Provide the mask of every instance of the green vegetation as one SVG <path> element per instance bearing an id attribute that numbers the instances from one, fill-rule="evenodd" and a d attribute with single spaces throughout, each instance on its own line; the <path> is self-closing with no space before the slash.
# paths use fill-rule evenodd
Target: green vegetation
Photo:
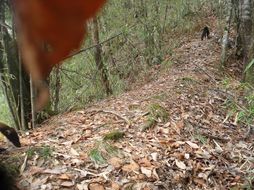
<path id="1" fill-rule="evenodd" d="M 124 137 L 125 133 L 118 130 L 113 130 L 115 131 L 112 131 L 104 135 L 103 140 L 111 140 L 116 141 Z"/>
<path id="2" fill-rule="evenodd" d="M 225 78 L 222 82 L 222 84 L 225 88 L 229 88 L 228 87 L 230 83 L 230 79 L 229 78 Z"/>
<path id="3" fill-rule="evenodd" d="M 184 77 L 180 80 L 188 82 L 191 82 L 196 81 L 191 77 Z"/>
<path id="4" fill-rule="evenodd" d="M 158 95 L 152 96 L 152 99 L 156 100 L 163 101 L 167 99 L 169 95 L 165 92 L 162 93 Z"/>
<path id="5" fill-rule="evenodd" d="M 228 108 L 228 113 L 227 117 L 234 117 L 235 122 L 241 122 L 245 125 L 252 125 L 254 117 L 254 100 L 253 87 L 245 83 L 240 83 L 236 85 L 235 85 L 233 81 L 228 78 L 226 78 L 226 79 L 222 81 L 222 84 L 225 89 L 231 90 L 235 90 L 235 93 L 245 94 L 244 95 L 241 99 L 241 100 L 235 96 L 231 94 L 226 92 L 227 98 L 224 104 L 226 108 L 227 110 Z"/>
<path id="6" fill-rule="evenodd" d="M 151 117 L 152 117 L 156 120 L 160 119 L 161 121 L 166 122 L 168 120 L 169 114 L 168 116 L 168 111 L 161 105 L 158 103 L 152 103 L 149 107 L 149 112 Z"/>
<path id="7" fill-rule="evenodd" d="M 0 87 L 0 121 L 3 121 L 5 123 L 9 123 L 10 125 L 14 124 L 11 122 L 11 116 L 9 110 L 8 105 L 6 101 L 6 98 L 5 98 L 1 88 L 1 85 Z"/>
<path id="8" fill-rule="evenodd" d="M 32 157 L 35 153 L 36 154 L 40 156 L 38 157 L 47 158 L 52 156 L 53 150 L 50 146 L 42 146 L 40 147 L 31 147 L 26 151 L 26 155 L 27 153 L 28 157 Z"/>
<path id="9" fill-rule="evenodd" d="M 155 124 L 159 121 L 166 122 L 168 120 L 169 114 L 168 116 L 168 111 L 161 105 L 158 103 L 152 103 L 151 105 L 150 103 L 148 110 L 149 108 L 149 114 L 146 116 L 146 120 L 144 124 L 141 128 L 142 132 L 143 131 L 147 130 L 155 126 Z"/>
<path id="10" fill-rule="evenodd" d="M 113 90 L 113 94 L 116 95 L 130 89 L 138 83 L 145 83 L 155 76 L 150 74 L 154 67 L 160 65 L 160 71 L 167 71 L 173 63 L 172 59 L 175 55 L 174 48 L 182 46 L 182 36 L 192 35 L 195 31 L 199 31 L 204 24 L 202 18 L 207 17 L 212 9 L 218 13 L 224 5 L 221 1 L 195 0 L 191 1 L 183 0 L 170 1 L 166 0 L 127 1 L 123 0 L 109 0 L 98 16 L 100 44 L 102 48 L 102 59 L 107 71 L 110 85 Z M 81 47 L 82 51 L 76 55 L 72 56 L 65 60 L 58 70 L 57 68 L 53 69 L 50 76 L 50 87 L 51 109 L 57 112 L 62 112 L 79 108 L 83 108 L 86 105 L 106 97 L 105 89 L 103 87 L 98 69 L 95 62 L 94 53 L 95 45 L 91 37 L 91 23 L 88 23 L 87 35 Z M 8 124 L 11 120 L 6 104 L 2 104 L 4 100 L 0 94 L 0 104 L 1 102 L 0 117 Z M 8 9 L 6 11 L 6 22 L 11 24 L 11 15 Z"/>
<path id="11" fill-rule="evenodd" d="M 250 94 L 244 97 L 245 103 L 245 105 L 243 107 L 237 106 L 239 112 L 238 113 L 238 120 L 242 122 L 243 122 L 248 125 L 252 125 L 253 124 L 254 114 L 254 94 Z"/>
<path id="12" fill-rule="evenodd" d="M 101 142 L 96 143 L 94 147 L 90 150 L 88 156 L 89 154 L 90 159 L 97 163 L 98 164 L 103 164 L 107 163 L 107 160 L 113 157 L 120 156 L 121 156 L 119 151 L 117 147 L 114 146 L 107 142 L 103 141 Z"/>
<path id="13" fill-rule="evenodd" d="M 89 155 L 90 159 L 99 164 L 103 164 L 107 162 L 106 161 L 101 154 L 101 153 L 98 148 L 99 147 L 95 148 L 94 148 L 90 150 Z"/>
<path id="14" fill-rule="evenodd" d="M 196 136 L 195 134 L 195 139 L 196 139 L 202 144 L 206 144 L 207 140 L 207 138 L 205 136 L 198 134 Z"/>
<path id="15" fill-rule="evenodd" d="M 145 131 L 153 127 L 155 127 L 153 126 L 157 123 L 155 119 L 149 115 L 149 117 L 148 115 L 145 122 L 141 128 L 142 128 L 142 131 Z"/>
<path id="16" fill-rule="evenodd" d="M 144 82 L 146 78 L 151 77 L 150 71 L 154 65 L 161 65 L 161 70 L 167 70 L 173 63 L 169 58 L 174 57 L 173 49 L 181 45 L 181 40 L 180 36 L 191 34 L 195 31 L 199 31 L 203 24 L 200 18 L 209 13 L 200 11 L 200 5 L 205 2 L 202 0 L 187 1 L 179 0 L 174 1 L 162 0 L 158 1 L 148 0 L 143 4 L 139 1 L 134 2 L 122 0 L 109 0 L 106 6 L 101 13 L 102 17 L 98 16 L 100 37 L 103 53 L 103 60 L 109 72 L 110 84 L 115 95 L 123 92 L 128 89 L 137 82 Z M 61 83 L 59 109 L 61 111 L 67 110 L 71 107 L 77 108 L 84 107 L 84 105 L 103 98 L 106 96 L 101 83 L 97 68 L 94 61 L 93 48 L 91 48 L 66 60 L 60 69 L 60 75 Z M 54 101 L 54 92 L 56 80 L 55 72 L 52 72 L 50 81 L 52 96 L 51 96 Z M 83 44 L 81 49 L 85 49 L 94 45 L 89 34 L 86 40 Z M 214 1 L 207 3 L 208 8 L 215 10 L 218 5 L 218 1 Z"/>

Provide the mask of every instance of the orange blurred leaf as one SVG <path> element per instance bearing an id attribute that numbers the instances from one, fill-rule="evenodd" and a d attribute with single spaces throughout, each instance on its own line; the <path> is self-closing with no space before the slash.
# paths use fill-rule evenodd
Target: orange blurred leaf
<path id="1" fill-rule="evenodd" d="M 34 80 L 34 86 L 37 88 L 38 94 L 35 104 L 35 110 L 40 110 L 47 102 L 49 95 L 48 88 L 40 80 L 45 79 L 50 72 L 53 66 L 57 64 L 69 55 L 73 51 L 78 48 L 85 34 L 85 24 L 88 19 L 95 14 L 98 9 L 104 4 L 106 0 L 75 0 L 73 1 L 65 0 L 12 0 L 15 17 L 15 22 L 17 30 L 17 34 L 18 40 L 23 62 Z"/>
<path id="2" fill-rule="evenodd" d="M 22 56 L 24 62 L 28 70 L 32 75 L 33 79 L 42 79 L 47 76 L 54 65 L 57 64 L 73 51 L 79 47 L 85 33 L 85 22 L 104 4 L 106 0 L 76 0 L 72 1 L 66 0 L 12 0 L 13 4 L 17 29 L 17 33 Z"/>

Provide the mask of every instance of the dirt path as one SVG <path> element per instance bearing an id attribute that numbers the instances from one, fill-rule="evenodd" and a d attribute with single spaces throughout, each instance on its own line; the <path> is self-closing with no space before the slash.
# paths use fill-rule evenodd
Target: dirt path
<path id="1" fill-rule="evenodd" d="M 212 39 L 208 41 L 201 41 L 197 39 L 193 39 L 174 51 L 174 56 L 169 60 L 174 63 L 167 72 L 161 75 L 158 80 L 152 82 L 138 89 L 99 102 L 87 109 L 69 113 L 52 118 L 41 128 L 22 138 L 22 144 L 36 148 L 31 149 L 20 180 L 20 185 L 29 189 L 76 189 L 81 190 L 92 189 L 142 189 L 146 190 L 153 189 L 226 189 L 230 187 L 238 187 L 246 182 L 245 177 L 252 174 L 246 172 L 254 169 L 254 159 L 253 146 L 250 142 L 241 140 L 247 130 L 241 126 L 233 124 L 234 117 L 228 117 L 223 107 L 228 95 L 221 82 L 224 78 L 217 70 L 220 51 L 218 46 Z M 159 111 L 165 109 L 169 116 L 155 118 L 153 127 L 143 131 L 142 127 L 155 117 L 151 114 L 151 110 Z M 124 137 L 114 141 L 103 141 L 103 136 L 113 130 L 118 130 L 125 133 Z"/>

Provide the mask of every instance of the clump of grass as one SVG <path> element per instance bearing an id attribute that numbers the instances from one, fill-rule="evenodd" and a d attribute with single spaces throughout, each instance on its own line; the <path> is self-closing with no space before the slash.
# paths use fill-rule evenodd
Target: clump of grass
<path id="1" fill-rule="evenodd" d="M 106 161 L 102 155 L 99 149 L 99 147 L 94 147 L 96 148 L 91 149 L 89 153 L 89 155 L 90 159 L 99 164 L 105 164 L 106 162 Z"/>
<path id="2" fill-rule="evenodd" d="M 140 130 L 144 131 L 149 129 L 155 126 L 158 121 L 166 122 L 167 121 L 169 116 L 167 111 L 164 107 L 157 103 L 152 103 L 149 107 L 149 113 L 146 117 L 146 120 L 144 124 L 141 128 L 143 128 Z"/>
<path id="3" fill-rule="evenodd" d="M 169 70 L 172 66 L 174 63 L 172 61 L 168 60 L 164 61 L 161 63 L 161 70 L 165 72 Z"/>
<path id="4" fill-rule="evenodd" d="M 157 122 L 154 118 L 150 116 L 150 118 L 148 115 L 147 119 L 142 127 L 142 131 L 145 131 L 153 127 L 154 127 Z"/>
<path id="5" fill-rule="evenodd" d="M 153 96 L 152 95 L 152 99 L 159 100 L 163 101 L 164 100 L 168 97 L 166 93 L 161 93 L 161 94 Z"/>
<path id="6" fill-rule="evenodd" d="M 140 105 L 138 104 L 130 104 L 128 107 L 129 110 L 133 110 L 138 109 Z"/>
<path id="7" fill-rule="evenodd" d="M 106 154 L 104 155 L 107 157 L 117 156 L 119 153 L 119 152 L 118 148 L 107 143 L 103 143 L 103 149 L 104 149 Z"/>
<path id="8" fill-rule="evenodd" d="M 26 153 L 27 153 L 28 157 L 30 157 L 34 155 L 34 154 L 38 154 L 40 157 L 47 158 L 52 156 L 53 150 L 50 146 L 43 146 L 39 147 L 29 148 Z"/>
<path id="9" fill-rule="evenodd" d="M 206 144 L 207 140 L 207 138 L 202 135 L 199 134 L 194 137 L 201 143 L 204 144 Z"/>
<path id="10" fill-rule="evenodd" d="M 112 131 L 104 135 L 103 140 L 111 140 L 116 141 L 124 137 L 125 133 L 124 132 L 117 130 L 113 130 L 115 131 Z"/>
<path id="11" fill-rule="evenodd" d="M 244 183 L 241 187 L 241 189 L 252 190 L 253 190 L 254 184 L 254 170 L 250 170 L 246 175 Z M 237 188 L 238 187 L 234 188 L 237 189 Z"/>
<path id="12" fill-rule="evenodd" d="M 121 156 L 117 147 L 113 146 L 110 144 L 104 141 L 101 142 L 97 143 L 89 152 L 89 156 L 91 160 L 92 160 L 98 164 L 106 164 L 108 159 L 112 158 L 110 157 Z"/>
<path id="13" fill-rule="evenodd" d="M 167 111 L 164 107 L 157 103 L 154 103 L 149 106 L 149 110 L 150 116 L 154 118 L 156 120 L 160 120 L 164 122 L 167 121 L 169 116 Z"/>
<path id="14" fill-rule="evenodd" d="M 191 82 L 195 80 L 194 79 L 190 77 L 184 77 L 180 80 L 185 81 Z"/>

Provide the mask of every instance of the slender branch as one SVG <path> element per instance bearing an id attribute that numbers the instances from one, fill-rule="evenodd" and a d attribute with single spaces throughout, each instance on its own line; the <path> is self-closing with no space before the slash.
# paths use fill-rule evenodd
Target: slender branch
<path id="1" fill-rule="evenodd" d="M 118 37 L 119 36 L 123 34 L 123 32 L 122 32 L 118 34 L 116 34 L 116 35 L 109 38 L 103 41 L 98 44 L 93 45 L 86 48 L 85 48 L 73 53 L 66 57 L 66 59 L 74 56 L 86 51 L 94 48 L 98 46 L 99 45 L 101 45 L 113 39 Z"/>
<path id="2" fill-rule="evenodd" d="M 66 72 L 73 73 L 79 76 L 81 76 L 86 79 L 93 80 L 94 78 L 95 77 L 87 76 L 82 74 L 77 71 L 64 68 L 60 67 L 62 68 L 58 68 L 63 72 L 65 71 Z"/>
<path id="3" fill-rule="evenodd" d="M 117 34 L 97 44 L 95 44 L 86 48 L 82 49 L 71 54 L 64 59 L 70 58 L 81 53 L 94 48 L 99 45 L 101 45 L 109 41 L 122 35 L 126 33 L 127 32 L 121 32 Z M 136 25 L 137 24 L 133 24 L 130 28 L 131 29 L 135 27 Z"/>
<path id="4" fill-rule="evenodd" d="M 97 109 L 90 109 L 92 110 L 88 110 L 88 112 L 95 112 L 99 113 L 100 112 L 105 113 L 109 113 L 114 115 L 123 120 L 129 125 L 131 124 L 130 120 L 127 118 L 123 116 L 122 116 L 114 111 L 109 110 Z"/>

